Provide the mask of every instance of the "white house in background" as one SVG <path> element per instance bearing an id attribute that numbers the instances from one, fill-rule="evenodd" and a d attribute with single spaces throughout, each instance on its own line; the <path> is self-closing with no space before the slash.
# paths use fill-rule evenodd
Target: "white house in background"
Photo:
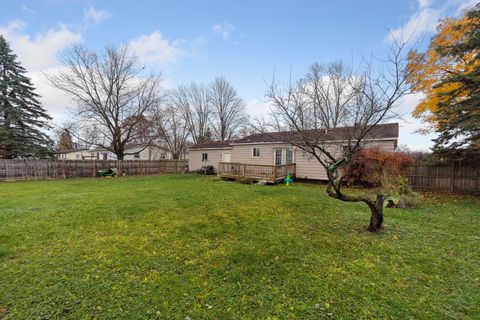
<path id="1" fill-rule="evenodd" d="M 295 173 L 297 178 L 320 180 L 327 180 L 327 174 L 319 162 L 308 153 L 286 142 L 291 140 L 293 132 L 276 132 L 274 133 L 260 133 L 251 135 L 235 141 L 228 141 L 208 142 L 195 145 L 189 148 L 189 170 L 194 171 L 206 165 L 211 165 L 218 171 L 219 162 L 250 164 L 255 165 L 296 165 Z M 377 147 L 382 150 L 393 152 L 397 146 L 399 130 L 398 123 L 379 124 L 373 128 L 365 140 L 365 145 L 369 147 Z M 351 137 L 352 128 L 344 127 L 324 130 L 320 133 L 326 135 L 324 139 L 329 145 L 331 152 L 338 155 L 342 153 L 344 148 Z"/>
<path id="2" fill-rule="evenodd" d="M 80 149 L 76 150 L 58 151 L 55 154 L 56 158 L 63 160 L 82 160 L 87 159 L 90 157 L 90 153 L 88 149 Z"/>
<path id="3" fill-rule="evenodd" d="M 125 148 L 125 153 L 129 153 L 124 156 L 124 160 L 151 160 L 172 159 L 172 153 L 165 148 L 161 146 L 153 144 L 147 146 L 144 144 L 138 144 L 136 145 L 130 145 Z M 115 160 L 117 159 L 116 155 L 112 152 L 103 148 L 97 148 L 56 152 L 56 158 L 63 160 Z M 186 154 L 182 157 L 185 158 Z"/>

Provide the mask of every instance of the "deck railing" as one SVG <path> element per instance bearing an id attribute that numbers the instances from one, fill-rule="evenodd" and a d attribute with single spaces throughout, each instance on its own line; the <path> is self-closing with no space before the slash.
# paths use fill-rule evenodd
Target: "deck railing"
<path id="1" fill-rule="evenodd" d="M 243 163 L 233 162 L 220 162 L 218 166 L 218 175 L 222 177 L 233 178 L 246 178 L 264 180 L 274 182 L 285 178 L 287 174 L 295 174 L 296 164 L 276 165 L 264 165 Z"/>

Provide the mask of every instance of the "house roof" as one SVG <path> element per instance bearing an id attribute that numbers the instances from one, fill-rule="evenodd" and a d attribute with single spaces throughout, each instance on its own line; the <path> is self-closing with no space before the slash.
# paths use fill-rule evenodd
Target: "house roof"
<path id="1" fill-rule="evenodd" d="M 322 129 L 306 130 L 302 133 L 305 137 L 312 136 L 312 140 L 319 139 L 330 141 L 341 140 L 346 140 L 354 138 L 360 132 L 354 127 L 339 127 L 326 130 Z M 234 144 L 253 143 L 278 142 L 297 140 L 301 140 L 298 132 L 294 131 L 290 131 L 286 132 L 256 133 L 235 141 Z M 399 134 L 399 127 L 398 123 L 389 123 L 387 124 L 381 124 L 377 125 L 367 134 L 366 139 L 397 139 Z"/>
<path id="2" fill-rule="evenodd" d="M 199 144 L 194 145 L 189 148 L 190 149 L 194 150 L 197 149 L 218 149 L 229 148 L 232 142 L 233 141 L 209 141 L 211 142 L 207 142 Z"/>
<path id="3" fill-rule="evenodd" d="M 68 153 L 77 152 L 84 151 L 88 151 L 88 149 L 75 149 L 71 150 L 68 150 L 56 151 L 55 154 L 61 154 Z"/>
<path id="4" fill-rule="evenodd" d="M 194 145 L 189 148 L 189 150 L 204 149 L 225 149 L 237 144 L 271 143 L 289 141 L 302 140 L 297 131 L 287 131 L 285 132 L 256 133 L 234 141 L 212 141 Z M 306 137 L 311 136 L 312 140 L 319 139 L 326 141 L 333 141 L 346 140 L 354 138 L 360 133 L 358 129 L 354 127 L 339 127 L 326 130 L 324 129 L 306 130 L 301 133 Z M 388 123 L 386 124 L 379 124 L 372 128 L 370 132 L 365 137 L 365 139 L 390 139 L 394 140 L 398 139 L 399 133 L 399 123 Z"/>
<path id="5" fill-rule="evenodd" d="M 140 143 L 136 144 L 132 143 L 133 144 L 129 144 L 125 145 L 124 150 L 128 150 L 136 148 L 142 148 L 155 147 L 164 150 L 168 150 L 168 148 L 164 146 L 158 144 L 152 143 L 148 144 L 144 143 Z M 101 152 L 110 151 L 102 147 L 98 147 L 98 146 L 87 150 L 90 152 Z"/>

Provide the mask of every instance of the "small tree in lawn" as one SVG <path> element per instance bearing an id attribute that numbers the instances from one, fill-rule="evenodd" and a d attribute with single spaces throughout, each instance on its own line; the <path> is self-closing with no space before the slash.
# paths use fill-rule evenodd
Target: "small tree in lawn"
<path id="1" fill-rule="evenodd" d="M 372 62 L 364 62 L 359 72 L 353 73 L 342 67 L 333 72 L 321 74 L 322 69 L 314 66 L 309 74 L 296 83 L 291 82 L 285 87 L 281 88 L 275 80 L 268 88 L 266 95 L 271 107 L 270 115 L 258 122 L 257 128 L 266 133 L 274 131 L 286 132 L 286 134 L 270 134 L 273 138 L 280 137 L 282 141 L 293 145 L 317 160 L 326 171 L 328 179 L 327 194 L 331 197 L 348 202 L 364 202 L 370 209 L 371 215 L 368 232 L 377 232 L 382 226 L 384 196 L 379 194 L 375 200 L 366 195 L 347 195 L 343 189 L 346 173 L 343 169 L 362 148 L 368 144 L 368 140 L 382 134 L 383 127 L 377 126 L 391 117 L 401 97 L 408 93 L 407 79 L 411 70 L 407 69 L 405 56 L 406 44 L 394 41 L 387 60 L 378 63 L 379 68 L 374 70 Z M 340 141 L 341 149 L 337 143 L 333 144 L 331 140 Z M 329 115 L 336 114 L 334 122 Z M 328 99 L 320 98 L 329 95 Z"/>
<path id="2" fill-rule="evenodd" d="M 38 95 L 34 92 L 34 88 L 29 78 L 25 76 L 26 71 L 17 60 L 17 56 L 13 54 L 9 46 L 4 37 L 0 35 L 0 158 L 5 158 L 9 159 L 13 158 L 30 156 L 39 157 L 52 156 L 52 150 L 53 142 L 44 131 L 51 128 L 48 123 L 51 118 L 38 100 Z"/>

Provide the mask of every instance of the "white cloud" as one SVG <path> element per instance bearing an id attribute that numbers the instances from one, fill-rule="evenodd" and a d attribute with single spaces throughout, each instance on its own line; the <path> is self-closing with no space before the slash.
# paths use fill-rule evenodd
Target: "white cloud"
<path id="1" fill-rule="evenodd" d="M 52 28 L 43 33 L 38 34 L 34 37 L 21 32 L 26 24 L 23 21 L 15 20 L 0 28 L 0 33 L 4 35 L 14 51 L 18 56 L 22 64 L 29 72 L 33 72 L 59 66 L 58 54 L 70 46 L 81 42 L 82 38 L 81 34 L 71 31 L 65 25 L 58 28 Z"/>
<path id="2" fill-rule="evenodd" d="M 14 20 L 4 26 L 0 26 L 0 34 L 4 35 L 14 53 L 18 55 L 18 60 L 26 69 L 38 94 L 41 96 L 40 101 L 57 123 L 66 117 L 66 106 L 70 103 L 68 98 L 49 84 L 44 74 L 51 74 L 58 71 L 62 68 L 57 55 L 72 45 L 82 42 L 82 37 L 80 33 L 74 32 L 64 26 L 57 28 L 52 28 L 43 33 L 32 36 L 22 32 L 27 23 L 20 20 Z"/>
<path id="3" fill-rule="evenodd" d="M 475 6 L 475 5 L 479 3 L 478 0 L 450 0 L 453 1 L 458 1 L 460 4 L 458 8 L 456 13 L 458 14 L 462 14 L 464 10 L 470 9 L 471 8 Z"/>
<path id="4" fill-rule="evenodd" d="M 420 9 L 412 15 L 410 17 L 407 22 L 403 24 L 399 27 L 395 29 L 391 30 L 387 37 L 387 41 L 391 41 L 395 39 L 398 41 L 402 41 L 406 40 L 410 38 L 414 40 L 422 36 L 426 32 L 430 33 L 435 32 L 437 26 L 441 17 L 442 13 L 442 9 L 434 9 L 427 7 L 422 7 L 426 4 L 421 4 Z"/>
<path id="5" fill-rule="evenodd" d="M 222 22 L 221 22 L 213 26 L 213 29 L 212 29 L 215 34 L 217 34 L 221 35 L 224 40 L 228 39 L 234 30 L 234 26 L 230 23 L 226 21 Z"/>
<path id="6" fill-rule="evenodd" d="M 428 126 L 420 120 L 413 117 L 411 113 L 423 97 L 423 93 L 417 93 L 415 94 L 410 94 L 403 97 L 400 101 L 398 109 L 396 110 L 402 118 L 398 120 L 400 126 L 399 139 L 399 145 L 405 145 L 412 150 L 427 150 L 434 145 L 431 139 L 435 138 L 435 134 L 422 134 L 417 131 L 428 128 Z"/>
<path id="7" fill-rule="evenodd" d="M 46 77 L 57 73 L 64 70 L 63 66 L 62 67 L 51 68 L 41 71 L 34 72 L 29 74 L 37 93 L 41 96 L 40 100 L 44 108 L 46 108 L 51 116 L 52 116 L 55 123 L 60 124 L 64 120 L 68 118 L 68 107 L 72 106 L 71 99 L 61 91 L 52 86 L 48 81 Z"/>
<path id="8" fill-rule="evenodd" d="M 24 28 L 26 24 L 24 21 L 20 20 L 16 19 L 18 20 L 13 20 L 3 26 L 0 26 L 0 34 L 1 34 L 7 37 L 18 32 L 23 28 Z"/>
<path id="9" fill-rule="evenodd" d="M 419 134 L 418 130 L 427 128 L 425 124 L 421 122 L 421 120 L 413 118 L 411 115 L 400 120 L 399 123 L 400 127 L 399 132 L 399 145 L 406 145 L 409 149 L 417 151 L 422 150 L 427 150 L 433 146 L 432 140 L 437 136 L 433 133 L 425 134 Z"/>
<path id="10" fill-rule="evenodd" d="M 171 41 L 163 37 L 163 36 L 159 31 L 155 31 L 148 35 L 143 35 L 129 42 L 129 46 L 142 62 L 158 64 L 162 67 L 175 63 L 180 57 L 185 55 L 186 53 L 182 46 L 185 42 L 182 40 Z"/>
<path id="11" fill-rule="evenodd" d="M 393 39 L 402 40 L 410 39 L 415 40 L 421 37 L 426 33 L 434 33 L 441 19 L 447 16 L 463 14 L 464 10 L 471 8 L 478 3 L 478 0 L 447 0 L 444 2 L 435 2 L 431 0 L 417 0 L 417 7 L 416 11 L 412 13 L 402 25 L 390 31 L 385 40 L 390 43 Z"/>
<path id="12" fill-rule="evenodd" d="M 97 10 L 93 5 L 89 5 L 88 7 L 84 9 L 84 19 L 87 24 L 92 22 L 96 24 L 101 23 L 111 17 L 111 15 L 108 11 L 104 10 Z"/>
<path id="13" fill-rule="evenodd" d="M 427 7 L 431 4 L 431 0 L 418 0 L 418 4 L 421 9 L 422 7 L 422 9 Z"/>
<path id="14" fill-rule="evenodd" d="M 246 103 L 246 110 L 248 114 L 254 118 L 256 117 L 260 117 L 264 116 L 269 112 L 270 108 L 269 103 L 261 100 L 262 99 L 256 98 L 251 100 Z"/>

